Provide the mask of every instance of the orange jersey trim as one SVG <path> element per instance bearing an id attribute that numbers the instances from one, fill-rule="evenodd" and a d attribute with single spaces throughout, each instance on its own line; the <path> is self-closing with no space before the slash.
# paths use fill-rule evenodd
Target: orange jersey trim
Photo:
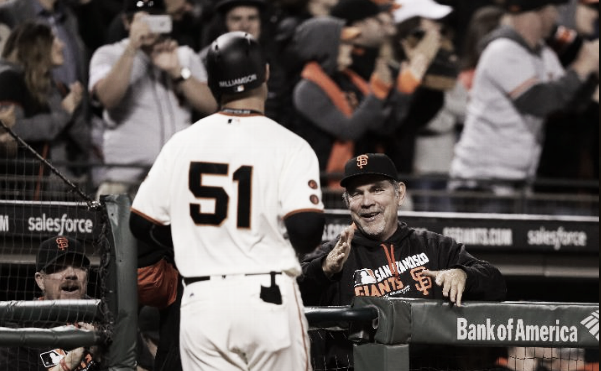
<path id="1" fill-rule="evenodd" d="M 409 94 L 413 93 L 420 85 L 421 81 L 414 76 L 412 72 L 408 68 L 399 74 L 397 78 L 397 90 L 402 93 Z"/>
<path id="2" fill-rule="evenodd" d="M 328 96 L 334 104 L 345 116 L 350 117 L 352 116 L 353 110 L 347 100 L 344 92 L 340 88 L 322 69 L 317 62 L 308 62 L 305 66 L 300 76 L 318 85 Z"/>
<path id="3" fill-rule="evenodd" d="M 345 69 L 343 72 L 345 75 L 349 77 L 351 81 L 364 95 L 368 95 L 371 91 L 369 84 L 359 75 L 355 72 L 349 69 Z"/>
<path id="4" fill-rule="evenodd" d="M 164 224 L 152 218 L 138 210 L 133 208 L 130 208 L 130 211 L 133 212 L 154 224 L 161 226 L 165 226 Z"/>
<path id="5" fill-rule="evenodd" d="M 290 212 L 283 217 L 284 220 L 294 215 L 301 213 L 311 212 L 320 214 L 323 213 L 324 213 L 324 211 L 319 209 L 301 209 Z"/>
<path id="6" fill-rule="evenodd" d="M 521 84 L 515 89 L 508 94 L 510 98 L 515 99 L 517 98 L 526 91 L 539 82 L 538 78 L 533 77 L 529 79 L 528 79 Z"/>
<path id="7" fill-rule="evenodd" d="M 226 116 L 241 117 L 249 117 L 253 116 L 264 117 L 264 115 L 259 113 L 247 113 L 249 114 L 242 113 L 236 114 L 238 113 L 224 112 L 221 111 L 216 113 Z"/>

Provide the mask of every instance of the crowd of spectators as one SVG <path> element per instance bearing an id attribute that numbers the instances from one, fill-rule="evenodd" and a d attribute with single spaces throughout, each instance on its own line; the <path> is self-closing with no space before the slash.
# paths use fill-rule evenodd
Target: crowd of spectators
<path id="1" fill-rule="evenodd" d="M 270 76 L 266 115 L 308 140 L 319 157 L 324 183 L 335 187 L 345 161 L 358 153 L 378 152 L 390 155 L 401 174 L 416 174 L 412 189 L 483 189 L 483 184 L 465 179 L 501 179 L 517 184 L 541 178 L 598 179 L 598 41 L 598 4 L 595 0 L 547 1 L 494 0 L 486 1 L 403 0 L 389 1 L 355 0 L 153 0 L 7 0 L 0 3 L 0 49 L 4 49 L 0 74 L 0 117 L 13 130 L 53 162 L 70 178 L 86 178 L 96 193 L 133 193 L 165 142 L 173 134 L 219 108 L 206 85 L 207 76 L 203 57 L 210 42 L 224 31 L 247 31 L 262 42 L 270 63 Z M 555 77 L 525 90 L 516 74 L 514 86 L 501 71 L 499 95 L 510 94 L 505 111 L 496 106 L 503 100 L 485 101 L 496 79 L 486 79 L 483 63 L 503 63 L 489 51 L 481 64 L 479 59 L 485 45 L 493 45 L 517 24 L 531 25 L 545 13 L 548 23 L 529 47 L 534 59 L 516 57 L 510 69 L 523 72 L 526 81 L 530 63 L 543 63 L 536 73 L 550 69 Z M 27 84 L 33 65 L 19 60 L 26 55 L 6 49 L 10 34 L 19 43 L 29 42 L 16 36 L 26 23 L 28 29 L 39 23 L 46 25 L 60 44 L 62 63 L 49 62 L 50 48 L 35 51 L 52 66 L 39 67 L 48 87 Z M 170 15 L 172 25 L 170 34 L 153 34 L 143 17 L 153 13 Z M 10 160 L 16 156 L 12 138 L 2 132 L 0 152 Z M 483 132 L 481 122 L 513 122 L 522 128 L 502 134 L 504 125 Z M 451 206 L 422 199 L 418 202 L 428 210 L 448 210 Z M 521 170 L 498 170 L 514 157 Z M 565 87 L 558 80 L 565 75 L 572 79 Z M 14 81 L 25 89 L 15 97 Z M 49 126 L 38 129 L 31 122 L 47 122 Z M 51 92 L 64 100 L 48 101 Z M 32 192 L 14 197 L 35 198 Z M 544 84 L 556 86 L 556 90 L 544 88 Z M 61 123 L 47 119 L 60 116 Z M 47 170 L 29 169 L 38 174 Z M 22 99 L 38 103 L 34 107 Z M 506 188 L 493 187 L 497 193 Z"/>

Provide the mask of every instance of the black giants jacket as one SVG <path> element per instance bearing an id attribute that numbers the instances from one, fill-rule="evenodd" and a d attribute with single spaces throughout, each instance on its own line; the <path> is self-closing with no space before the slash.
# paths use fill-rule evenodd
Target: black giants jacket
<path id="1" fill-rule="evenodd" d="M 463 296 L 463 300 L 484 300 L 499 301 L 504 300 L 506 292 L 505 282 L 499 270 L 488 262 L 477 259 L 466 251 L 465 246 L 448 237 L 432 232 L 410 228 L 404 223 L 399 223 L 398 229 L 388 241 L 382 242 L 371 240 L 356 229 L 352 242 L 350 255 L 341 272 L 328 279 L 321 268 L 323 260 L 336 244 L 337 238 L 322 245 L 314 252 L 305 256 L 302 262 L 303 273 L 298 279 L 305 305 L 326 306 L 349 305 L 355 296 L 372 296 L 443 299 L 442 288 L 437 286 L 431 279 L 422 275 L 423 269 L 436 270 L 460 268 L 467 273 L 466 287 Z"/>
<path id="2" fill-rule="evenodd" d="M 341 272 L 328 279 L 321 268 L 323 260 L 334 247 L 338 238 L 324 244 L 302 259 L 302 274 L 298 280 L 304 304 L 310 306 L 336 306 L 349 305 L 355 296 L 370 296 L 443 299 L 442 289 L 422 273 L 424 269 L 437 270 L 460 268 L 467 273 L 466 287 L 461 300 L 483 300 L 500 301 L 505 299 L 506 291 L 506 283 L 499 270 L 486 261 L 478 260 L 466 251 L 465 246 L 448 237 L 432 232 L 410 228 L 404 223 L 399 223 L 397 230 L 389 240 L 382 242 L 372 240 L 363 235 L 360 230 L 356 230 L 351 245 L 350 255 Z M 311 351 L 324 354 L 314 354 L 314 359 L 323 360 L 329 365 L 352 365 L 352 345 L 343 334 L 334 332 L 319 338 L 323 341 Z M 319 342 L 312 341 L 312 347 Z"/>

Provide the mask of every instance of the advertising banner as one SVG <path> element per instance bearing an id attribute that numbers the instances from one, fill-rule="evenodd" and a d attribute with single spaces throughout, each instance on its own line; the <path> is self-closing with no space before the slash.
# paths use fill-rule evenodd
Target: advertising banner
<path id="1" fill-rule="evenodd" d="M 415 212 L 399 213 L 399 220 L 406 222 L 410 228 L 427 230 L 451 237 L 467 246 L 471 252 L 479 249 L 507 251 L 512 250 L 550 252 L 590 252 L 599 253 L 599 217 L 546 216 L 503 214 L 436 213 Z M 345 227 L 349 225 L 351 221 L 348 211 L 329 210 L 326 214 L 326 224 L 322 238 L 325 241 L 336 238 Z"/>
<path id="2" fill-rule="evenodd" d="M 100 213 L 88 209 L 86 203 L 58 203 L 20 202 L 0 201 L 0 235 L 17 237 L 26 236 L 69 235 L 84 238 L 100 235 Z"/>

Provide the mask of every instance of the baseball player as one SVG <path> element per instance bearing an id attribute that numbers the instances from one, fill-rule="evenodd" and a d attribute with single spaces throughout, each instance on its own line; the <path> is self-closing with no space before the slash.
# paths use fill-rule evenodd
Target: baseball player
<path id="1" fill-rule="evenodd" d="M 210 89 L 220 103 L 220 111 L 197 122 L 189 128 L 178 133 L 165 145 L 133 201 L 130 225 L 135 236 L 151 243 L 161 239 L 171 230 L 176 267 L 182 275 L 185 287 L 181 304 L 180 349 L 183 370 L 310 370 L 307 325 L 296 280 L 300 267 L 296 254 L 312 251 L 320 242 L 324 224 L 317 157 L 307 142 L 263 115 L 269 69 L 260 46 L 247 32 L 230 32 L 219 37 L 212 43 L 207 59 Z"/>

